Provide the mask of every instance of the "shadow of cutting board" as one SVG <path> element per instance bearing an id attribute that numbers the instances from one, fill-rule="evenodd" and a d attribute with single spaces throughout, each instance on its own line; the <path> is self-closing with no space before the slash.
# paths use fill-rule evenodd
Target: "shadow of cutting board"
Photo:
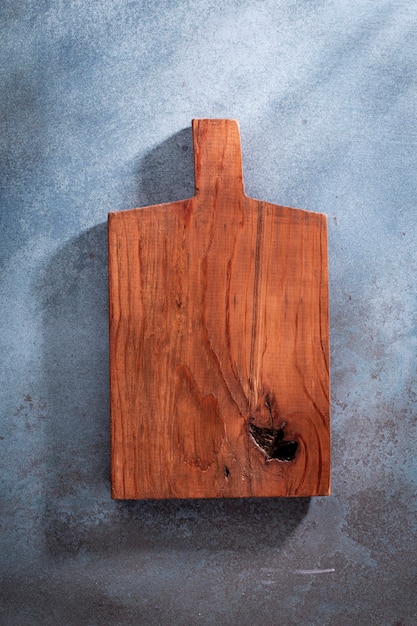
<path id="1" fill-rule="evenodd" d="M 109 214 L 111 437 L 112 497 L 117 499 L 300 496 L 328 495 L 330 487 L 329 354 L 327 217 L 321 214 L 275 205 L 244 196 L 239 131 L 233 120 L 193 120 L 193 133 L 196 192 L 191 199 Z"/>

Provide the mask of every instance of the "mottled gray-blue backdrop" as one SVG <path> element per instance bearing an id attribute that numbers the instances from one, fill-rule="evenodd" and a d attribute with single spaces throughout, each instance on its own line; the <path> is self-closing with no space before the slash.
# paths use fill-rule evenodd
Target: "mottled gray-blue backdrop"
<path id="1" fill-rule="evenodd" d="M 415 0 L 171 0 L 127 1 L 3 0 L 0 7 L 1 220 L 1 490 L 1 623 L 10 626 L 102 625 L 413 626 L 417 623 L 416 550 L 416 389 L 417 7 Z M 240 121 L 247 195 L 329 214 L 332 366 L 333 496 L 326 498 L 285 500 L 113 502 L 109 494 L 109 414 L 106 213 L 193 195 L 193 178 L 190 122 L 193 117 L 233 117 Z"/>

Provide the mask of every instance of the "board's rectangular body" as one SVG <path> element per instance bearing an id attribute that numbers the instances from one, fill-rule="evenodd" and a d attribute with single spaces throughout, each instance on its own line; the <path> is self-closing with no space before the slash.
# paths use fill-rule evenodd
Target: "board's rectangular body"
<path id="1" fill-rule="evenodd" d="M 250 199 L 243 194 L 238 125 L 230 120 L 196 120 L 193 125 L 197 195 L 188 200 L 109 214 L 109 237 L 112 496 L 119 499 L 327 495 L 330 488 L 329 329 L 328 310 L 327 241 L 327 216 Z"/>

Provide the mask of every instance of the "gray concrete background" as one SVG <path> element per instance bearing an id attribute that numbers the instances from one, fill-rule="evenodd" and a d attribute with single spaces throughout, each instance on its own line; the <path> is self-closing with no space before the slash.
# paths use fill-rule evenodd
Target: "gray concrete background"
<path id="1" fill-rule="evenodd" d="M 216 625 L 412 626 L 417 624 L 416 563 L 416 275 L 417 3 L 412 0 L 260 0 L 48 1 L 3 0 L 0 6 L 1 61 L 1 345 L 1 625 Z M 332 365 L 333 495 L 329 498 L 228 501 L 112 502 L 109 495 L 109 428 L 106 216 L 108 212 L 193 195 L 190 121 L 194 117 L 231 117 L 240 120 L 247 195 L 329 214 Z"/>

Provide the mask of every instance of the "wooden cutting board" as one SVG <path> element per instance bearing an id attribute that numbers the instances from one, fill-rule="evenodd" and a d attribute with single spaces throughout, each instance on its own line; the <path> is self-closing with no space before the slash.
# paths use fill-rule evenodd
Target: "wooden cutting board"
<path id="1" fill-rule="evenodd" d="M 328 495 L 330 487 L 329 356 L 327 217 L 322 214 L 280 206 L 245 197 L 243 186 L 239 130 L 236 121 L 217 119 L 193 120 L 195 195 L 190 199 L 109 214 L 111 429 L 112 497 L 118 499 L 295 496 Z"/>

